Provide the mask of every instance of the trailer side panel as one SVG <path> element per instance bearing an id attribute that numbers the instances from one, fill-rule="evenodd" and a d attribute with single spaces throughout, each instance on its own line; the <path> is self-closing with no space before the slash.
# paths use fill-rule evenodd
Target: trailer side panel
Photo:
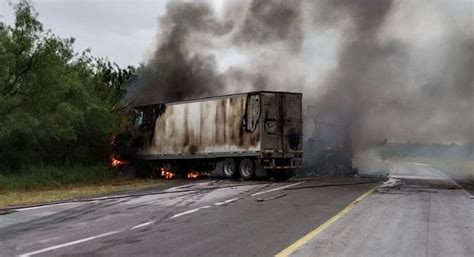
<path id="1" fill-rule="evenodd" d="M 260 109 L 257 97 L 247 94 L 242 94 L 223 98 L 189 102 L 165 104 L 162 112 L 154 120 L 154 128 L 153 135 L 150 139 L 145 141 L 143 148 L 139 151 L 137 155 L 148 156 L 169 156 L 174 155 L 191 156 L 225 154 L 232 153 L 239 154 L 251 152 L 258 152 L 260 148 L 260 119 L 259 115 Z"/>

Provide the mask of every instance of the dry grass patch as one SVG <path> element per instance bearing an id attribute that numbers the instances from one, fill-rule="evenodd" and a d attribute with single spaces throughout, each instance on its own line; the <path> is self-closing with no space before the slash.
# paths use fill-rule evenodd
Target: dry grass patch
<path id="1" fill-rule="evenodd" d="M 164 187 L 170 185 L 173 181 L 168 181 L 148 179 L 122 179 L 118 180 L 112 180 L 109 182 L 92 185 L 72 185 L 64 186 L 52 189 L 38 190 L 40 189 L 24 190 L 19 190 L 5 191 L 0 193 L 0 207 L 32 204 L 52 202 L 62 200 L 73 199 L 97 196 L 118 192 L 127 192 L 141 190 L 156 187 Z"/>

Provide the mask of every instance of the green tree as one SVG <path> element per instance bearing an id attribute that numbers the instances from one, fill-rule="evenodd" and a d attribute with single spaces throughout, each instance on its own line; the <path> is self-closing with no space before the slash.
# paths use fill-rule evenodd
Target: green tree
<path id="1" fill-rule="evenodd" d="M 136 77 L 138 70 L 132 66 L 122 69 L 116 65 L 102 59 L 93 58 L 88 50 L 78 55 L 73 48 L 74 38 L 63 39 L 44 29 L 33 7 L 29 1 L 24 0 L 15 6 L 16 18 L 14 25 L 0 24 L 0 169 L 15 169 L 23 165 L 42 163 L 58 165 L 95 162 L 106 159 L 108 155 L 111 135 L 117 130 L 117 125 L 121 115 L 121 99 L 125 93 L 127 84 Z"/>

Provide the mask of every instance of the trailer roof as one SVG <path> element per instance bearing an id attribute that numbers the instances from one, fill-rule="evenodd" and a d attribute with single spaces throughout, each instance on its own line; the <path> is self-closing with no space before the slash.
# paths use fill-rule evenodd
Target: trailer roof
<path id="1" fill-rule="evenodd" d="M 235 96 L 245 95 L 255 93 L 276 93 L 293 94 L 297 94 L 302 95 L 302 93 L 295 92 L 279 91 L 260 90 L 258 91 L 254 91 L 238 93 L 230 94 L 215 96 L 204 97 L 196 98 L 192 98 L 179 101 L 162 102 L 154 103 L 147 104 L 134 106 L 134 108 L 141 107 L 150 106 L 160 104 L 173 104 L 184 103 L 195 102 L 205 100 L 209 100 L 226 98 L 230 97 Z"/>

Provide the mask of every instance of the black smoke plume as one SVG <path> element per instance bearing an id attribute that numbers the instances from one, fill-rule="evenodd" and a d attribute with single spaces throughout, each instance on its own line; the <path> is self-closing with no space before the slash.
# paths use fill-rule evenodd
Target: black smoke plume
<path id="1" fill-rule="evenodd" d="M 128 97 L 135 105 L 148 103 L 180 100 L 192 97 L 221 93 L 224 89 L 222 78 L 216 71 L 216 61 L 213 55 L 190 51 L 191 43 L 193 34 L 200 33 L 210 37 L 225 34 L 231 26 L 221 24 L 215 19 L 213 11 L 210 6 L 202 2 L 170 2 L 167 6 L 167 14 L 159 20 L 161 38 L 160 43 L 152 58 L 147 65 L 141 80 L 133 88 Z"/>
<path id="2" fill-rule="evenodd" d="M 474 22 L 468 8 L 453 8 L 444 1 L 419 2 L 415 1 L 367 0 L 329 0 L 311 1 L 255 0 L 251 1 L 229 0 L 223 10 L 217 11 L 207 1 L 190 2 L 170 1 L 165 15 L 159 19 L 159 43 L 153 56 L 148 62 L 142 79 L 130 89 L 128 97 L 137 104 L 178 100 L 196 97 L 263 89 L 274 90 L 303 91 L 305 101 L 305 138 L 312 137 L 316 128 L 310 124 L 320 120 L 347 125 L 351 130 L 354 146 L 359 152 L 368 149 L 384 139 L 417 142 L 472 142 L 474 132 L 473 75 L 474 35 L 471 28 Z M 423 25 L 423 20 L 434 16 L 425 14 L 435 9 L 439 14 L 433 24 Z M 413 32 L 417 24 L 426 29 Z M 229 51 L 234 53 L 229 59 Z"/>

